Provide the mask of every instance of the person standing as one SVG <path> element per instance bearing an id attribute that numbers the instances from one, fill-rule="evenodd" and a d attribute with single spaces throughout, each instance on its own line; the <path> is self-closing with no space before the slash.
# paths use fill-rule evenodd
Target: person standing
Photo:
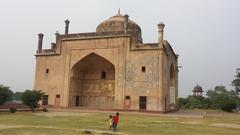
<path id="1" fill-rule="evenodd" d="M 113 132 L 116 132 L 116 130 L 119 120 L 119 113 L 117 112 L 115 116 L 113 118 L 113 122 L 112 126 Z"/>
<path id="2" fill-rule="evenodd" d="M 108 121 L 109 123 L 109 130 L 112 130 L 113 119 L 112 115 L 109 115 Z"/>

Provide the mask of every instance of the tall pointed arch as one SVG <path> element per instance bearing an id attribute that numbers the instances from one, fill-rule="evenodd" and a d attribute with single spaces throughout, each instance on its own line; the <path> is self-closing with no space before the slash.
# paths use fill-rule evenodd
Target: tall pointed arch
<path id="1" fill-rule="evenodd" d="M 170 70 L 169 77 L 169 96 L 170 100 L 169 103 L 170 101 L 170 106 L 173 106 L 174 107 L 176 103 L 176 77 L 175 72 L 176 72 L 174 67 L 173 62 L 170 67 L 170 68 L 169 72 Z"/>
<path id="2" fill-rule="evenodd" d="M 174 66 L 175 65 L 171 64 L 170 69 L 170 86 L 175 86 L 175 73 Z"/>
<path id="3" fill-rule="evenodd" d="M 102 108 L 111 108 L 113 104 L 114 100 L 115 86 L 115 68 L 113 64 L 109 61 L 101 56 L 95 53 L 91 53 L 80 60 L 73 66 L 71 70 L 70 89 L 70 100 L 71 106 L 91 107 Z"/>

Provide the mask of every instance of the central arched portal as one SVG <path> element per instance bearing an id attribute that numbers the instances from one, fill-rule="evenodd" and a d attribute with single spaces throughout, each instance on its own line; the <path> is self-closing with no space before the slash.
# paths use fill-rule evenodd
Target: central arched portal
<path id="1" fill-rule="evenodd" d="M 70 106 L 90 107 L 103 108 L 112 108 L 114 104 L 115 82 L 115 69 L 113 64 L 104 58 L 94 53 L 91 53 L 76 63 L 73 67 L 71 71 L 70 90 Z"/>

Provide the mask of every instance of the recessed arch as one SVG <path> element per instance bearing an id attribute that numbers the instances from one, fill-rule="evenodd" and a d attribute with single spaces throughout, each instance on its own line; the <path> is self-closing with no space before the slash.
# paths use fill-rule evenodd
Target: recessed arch
<path id="1" fill-rule="evenodd" d="M 170 101 L 169 99 L 170 105 L 170 109 L 175 109 L 176 99 L 176 78 L 175 71 L 176 73 L 173 63 L 171 63 L 169 71 L 169 95 Z"/>
<path id="2" fill-rule="evenodd" d="M 86 56 L 80 60 L 73 66 L 71 70 L 70 87 L 70 104 L 71 106 L 92 107 L 111 108 L 113 104 L 114 100 L 115 86 L 115 68 L 113 64 L 109 61 L 103 57 L 95 53 L 90 53 L 90 54 Z M 103 72 L 104 74 L 104 79 L 103 76 Z"/>
<path id="3" fill-rule="evenodd" d="M 78 71 L 76 72 L 81 72 L 78 70 L 83 70 L 87 68 L 95 68 L 99 67 L 99 64 L 103 64 L 98 62 L 104 62 L 104 65 L 105 63 L 107 67 L 106 67 L 107 69 L 114 68 L 115 68 L 114 65 L 115 64 L 113 64 L 108 60 L 102 56 L 99 55 L 93 52 L 85 56 L 74 64 L 71 70 L 72 73 Z M 82 66 L 81 67 L 81 68 L 78 67 Z M 93 65 L 95 66 L 90 66 Z"/>
<path id="4" fill-rule="evenodd" d="M 92 51 L 85 51 L 81 52 L 80 51 L 81 55 L 76 55 L 78 56 L 74 58 L 71 62 L 71 69 L 80 61 L 86 57 L 93 54 L 98 55 L 100 57 L 104 58 L 105 59 L 114 65 L 115 65 L 114 60 L 111 58 L 114 56 L 110 55 L 112 56 L 106 55 L 108 53 L 100 52 L 99 52 L 96 50 Z"/>
<path id="5" fill-rule="evenodd" d="M 169 75 L 170 81 L 170 86 L 175 86 L 175 73 L 174 66 L 175 65 L 171 64 L 170 69 L 170 77 Z"/>

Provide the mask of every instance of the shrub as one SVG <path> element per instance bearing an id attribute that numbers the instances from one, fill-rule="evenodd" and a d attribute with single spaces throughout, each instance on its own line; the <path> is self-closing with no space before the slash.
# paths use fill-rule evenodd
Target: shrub
<path id="1" fill-rule="evenodd" d="M 224 87 L 226 86 L 216 86 L 214 90 L 211 90 L 207 91 L 207 95 L 209 99 L 211 104 L 211 108 L 216 109 L 220 109 L 224 111 L 231 112 L 232 110 L 237 108 L 237 104 L 239 101 L 239 97 L 238 97 L 236 92 L 234 91 L 229 91 Z"/>
<path id="2" fill-rule="evenodd" d="M 47 108 L 43 108 L 43 112 L 48 112 Z"/>
<path id="3" fill-rule="evenodd" d="M 32 90 L 26 90 L 26 91 L 22 93 L 21 99 L 23 103 L 30 107 L 33 112 L 35 108 L 39 107 L 38 103 L 42 98 L 44 94 L 40 89 L 40 91 Z"/>
<path id="4" fill-rule="evenodd" d="M 11 113 L 15 113 L 17 111 L 16 108 L 10 108 L 9 110 Z"/>
<path id="5" fill-rule="evenodd" d="M 1 105 L 8 101 L 12 100 L 13 93 L 10 89 L 10 88 L 1 84 L 0 87 L 0 105 Z"/>
<path id="6" fill-rule="evenodd" d="M 188 101 L 186 105 L 185 106 L 186 108 L 193 109 L 197 108 L 198 109 L 207 108 L 205 107 L 209 105 L 206 105 L 207 102 L 205 98 L 200 96 L 189 96 L 187 99 Z"/>
<path id="7" fill-rule="evenodd" d="M 178 98 L 178 104 L 179 108 L 184 109 L 186 104 L 188 103 L 188 100 L 185 98 Z"/>
<path id="8" fill-rule="evenodd" d="M 222 104 L 221 109 L 224 111 L 228 112 L 232 112 L 232 110 L 237 108 L 237 103 L 233 100 L 230 99 L 228 100 L 224 103 Z"/>

